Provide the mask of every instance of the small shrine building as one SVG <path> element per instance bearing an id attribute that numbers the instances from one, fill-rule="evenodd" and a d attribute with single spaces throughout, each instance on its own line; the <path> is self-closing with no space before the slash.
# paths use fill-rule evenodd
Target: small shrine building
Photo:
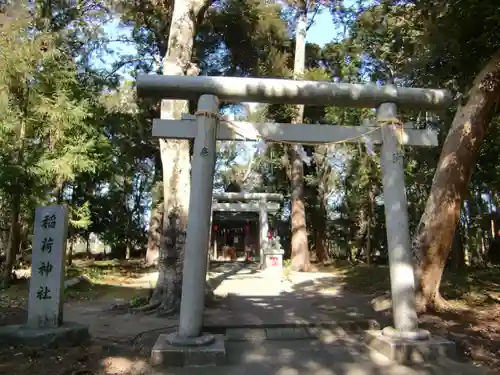
<path id="1" fill-rule="evenodd" d="M 248 260 L 260 261 L 262 257 L 262 251 L 267 244 L 269 239 L 275 235 L 275 231 L 269 229 L 269 221 L 268 214 L 274 214 L 280 210 L 280 205 L 279 201 L 283 200 L 283 196 L 279 194 L 263 193 L 222 193 L 214 194 L 212 206 L 212 222 L 210 248 L 211 260 L 237 260 L 241 261 Z"/>

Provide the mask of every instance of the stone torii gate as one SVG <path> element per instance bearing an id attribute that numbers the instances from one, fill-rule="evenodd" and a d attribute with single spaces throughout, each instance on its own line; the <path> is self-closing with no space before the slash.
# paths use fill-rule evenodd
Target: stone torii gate
<path id="1" fill-rule="evenodd" d="M 400 145 L 425 146 L 438 146 L 437 134 L 430 130 L 419 130 L 398 126 L 397 107 L 433 110 L 442 109 L 451 105 L 452 97 L 448 91 L 443 90 L 322 82 L 228 77 L 139 75 L 136 86 L 140 96 L 164 99 L 198 100 L 198 110 L 194 116 L 185 115 L 181 120 L 153 120 L 153 135 L 157 137 L 184 139 L 195 139 L 188 225 L 185 253 L 180 321 L 178 333 L 160 336 L 152 352 L 153 363 L 166 363 L 182 354 L 185 362 L 220 362 L 225 353 L 223 338 L 202 333 L 206 255 L 205 250 L 209 239 L 216 140 L 247 140 L 263 138 L 268 140 L 318 144 L 353 140 L 358 141 L 363 135 L 375 144 L 381 144 L 381 163 L 390 271 L 394 326 L 372 334 L 371 339 L 373 345 L 394 357 L 403 340 L 406 357 L 409 347 L 421 353 L 424 344 L 427 352 L 435 351 L 436 340 L 430 338 L 429 332 L 418 329 L 415 296 L 415 283 L 412 261 L 403 165 Z M 326 125 L 231 122 L 221 120 L 219 114 L 219 100 L 234 102 L 251 102 L 376 108 L 377 121 L 372 124 L 351 127 Z"/>
<path id="2" fill-rule="evenodd" d="M 260 263 L 263 264 L 263 249 L 267 247 L 269 240 L 269 226 L 268 213 L 272 213 L 277 212 L 280 208 L 279 203 L 273 203 L 284 199 L 283 194 L 269 193 L 218 193 L 213 196 L 213 200 L 220 200 L 233 201 L 230 203 L 222 203 L 216 202 L 212 203 L 212 211 L 249 212 L 259 212 L 259 245 Z M 235 201 L 257 201 L 257 203 L 233 203 Z"/>

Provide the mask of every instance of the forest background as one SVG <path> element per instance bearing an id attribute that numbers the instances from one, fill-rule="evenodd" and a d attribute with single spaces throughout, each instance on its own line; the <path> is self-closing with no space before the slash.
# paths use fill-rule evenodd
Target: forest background
<path id="1" fill-rule="evenodd" d="M 433 1 L 304 1 L 273 2 L 261 0 L 192 1 L 70 1 L 0 2 L 0 161 L 0 236 L 4 287 L 12 281 L 12 269 L 29 258 L 34 207 L 50 203 L 67 204 L 71 213 L 67 260 L 71 264 L 76 244 L 85 243 L 88 252 L 93 235 L 109 248 L 113 258 L 144 257 L 148 263 L 158 263 L 161 279 L 153 295 L 167 310 L 178 307 L 183 249 L 166 240 L 186 228 L 183 219 L 172 225 L 171 215 L 185 216 L 188 207 L 190 142 L 152 139 L 151 122 L 166 110 L 158 103 L 137 98 L 134 85 L 137 73 L 171 74 L 167 68 L 174 59 L 180 74 L 292 78 L 335 82 L 393 84 L 410 87 L 448 88 L 456 98 L 453 106 L 444 112 L 404 111 L 400 120 L 413 122 L 417 128 L 433 128 L 439 131 L 440 147 L 432 150 L 404 149 L 408 206 L 422 309 L 435 309 L 445 305 L 438 290 L 445 267 L 455 270 L 492 269 L 500 260 L 498 216 L 500 170 L 496 161 L 500 145 L 498 102 L 500 96 L 499 9 L 494 1 L 455 0 L 444 3 Z M 286 197 L 280 223 L 282 243 L 297 271 L 309 271 L 312 262 L 347 261 L 351 264 L 387 264 L 385 226 L 379 161 L 370 146 L 361 141 L 356 145 L 289 146 L 281 144 L 219 142 L 217 151 L 216 190 L 226 190 L 230 184 L 244 191 L 280 192 Z M 320 106 L 250 105 L 225 105 L 222 111 L 237 118 L 263 121 L 358 125 L 374 116 L 374 111 Z M 295 29 L 303 21 L 309 40 L 301 50 Z M 193 107 L 193 103 L 174 103 L 172 113 L 177 116 Z M 304 241 L 294 241 L 290 228 L 301 224 Z M 165 183 L 172 174 L 178 176 L 179 186 Z M 303 51 L 304 69 L 297 66 L 298 51 Z M 181 12 L 191 16 L 180 21 Z M 172 43 L 181 34 L 181 43 Z M 461 280 L 470 280 L 466 271 Z M 182 155 L 174 164 L 174 154 Z"/>

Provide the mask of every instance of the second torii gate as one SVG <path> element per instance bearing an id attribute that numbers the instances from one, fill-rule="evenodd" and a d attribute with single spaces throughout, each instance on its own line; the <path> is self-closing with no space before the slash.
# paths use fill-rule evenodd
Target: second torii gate
<path id="1" fill-rule="evenodd" d="M 427 340 L 430 336 L 429 332 L 418 329 L 415 296 L 415 283 L 412 261 L 402 154 L 399 145 L 431 147 L 438 145 L 437 134 L 430 130 L 416 130 L 400 125 L 397 116 L 397 107 L 428 109 L 443 109 L 450 105 L 452 100 L 451 94 L 445 90 L 398 88 L 391 86 L 341 84 L 322 82 L 226 77 L 195 77 L 142 75 L 138 77 L 137 86 L 140 95 L 162 99 L 199 99 L 197 112 L 194 116 L 184 115 L 181 120 L 154 120 L 153 135 L 157 137 L 184 139 L 195 139 L 189 213 L 184 265 L 184 274 L 179 331 L 175 334 L 159 338 L 154 356 L 159 356 L 161 341 L 180 348 L 187 345 L 209 345 L 215 341 L 212 335 L 202 333 L 204 294 L 204 278 L 206 254 L 204 250 L 209 237 L 216 140 L 255 140 L 259 139 L 314 144 L 348 141 L 359 142 L 359 138 L 363 136 L 374 144 L 381 144 L 381 165 L 383 177 L 383 195 L 385 210 L 390 272 L 394 327 L 385 329 L 376 336 L 383 345 L 392 345 L 392 340 Z M 219 100 L 238 102 L 251 102 L 325 105 L 376 108 L 376 122 L 352 127 L 326 125 L 231 122 L 221 120 L 219 113 Z"/>
<path id="2" fill-rule="evenodd" d="M 244 201 L 256 201 L 258 202 L 246 203 L 224 203 L 216 202 L 212 203 L 212 211 L 225 211 L 240 212 L 247 211 L 259 213 L 259 245 L 260 263 L 263 264 L 263 250 L 267 247 L 269 240 L 269 228 L 268 213 L 277 212 L 280 207 L 280 203 L 273 203 L 276 201 L 281 201 L 284 199 L 283 195 L 275 193 L 218 193 L 213 196 L 213 200 Z"/>

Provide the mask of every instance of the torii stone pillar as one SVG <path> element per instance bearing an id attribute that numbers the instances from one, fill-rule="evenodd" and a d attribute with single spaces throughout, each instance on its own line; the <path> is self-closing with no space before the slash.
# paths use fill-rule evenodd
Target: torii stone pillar
<path id="1" fill-rule="evenodd" d="M 260 248 L 259 253 L 259 261 L 262 266 L 264 259 L 264 249 L 268 246 L 269 240 L 269 227 L 267 205 L 267 200 L 264 198 L 259 201 L 259 209 L 260 207 L 259 214 L 259 244 Z"/>
<path id="2" fill-rule="evenodd" d="M 386 220 L 386 227 L 390 272 L 392 304 L 393 310 L 394 328 L 402 332 L 416 332 L 418 323 L 416 311 L 414 270 L 412 264 L 411 249 L 404 175 L 403 156 L 399 142 L 396 125 L 385 124 L 397 118 L 397 108 L 395 104 L 389 103 L 383 103 L 377 110 L 377 119 L 382 125 L 381 167 L 383 178 L 383 195 Z"/>
<path id="3" fill-rule="evenodd" d="M 366 337 L 368 345 L 395 361 L 400 363 L 417 362 L 455 356 L 455 343 L 437 336 L 431 336 L 429 331 L 418 328 L 418 319 L 416 309 L 415 281 L 411 250 L 411 244 L 408 220 L 408 209 L 404 178 L 403 156 L 399 137 L 401 133 L 398 125 L 390 123 L 397 122 L 397 106 L 393 103 L 382 103 L 377 110 L 377 120 L 382 126 L 381 166 L 383 178 L 383 193 L 389 261 L 392 305 L 394 327 L 387 327 L 380 331 L 368 331 Z"/>
<path id="4" fill-rule="evenodd" d="M 180 312 L 180 319 L 178 337 L 183 338 L 205 337 L 209 341 L 213 340 L 212 335 L 200 336 L 203 319 L 206 273 L 206 252 L 210 234 L 210 224 L 212 212 L 212 194 L 216 157 L 216 143 L 215 132 L 217 124 L 217 119 L 201 115 L 197 119 L 198 127 L 198 133 L 194 145 L 194 154 L 191 175 L 190 206 L 188 218 L 188 230 L 184 257 L 182 297 Z M 218 98 L 212 95 L 202 95 L 198 102 L 198 111 L 205 111 L 218 114 L 219 104 Z"/>
<path id="5" fill-rule="evenodd" d="M 215 132 L 218 120 L 209 116 L 199 115 L 197 119 L 198 131 L 194 144 L 194 154 L 192 164 L 192 172 L 190 196 L 190 205 L 188 217 L 188 229 L 185 248 L 183 271 L 182 295 L 180 311 L 180 320 L 178 332 L 166 336 L 166 341 L 174 346 L 201 346 L 210 344 L 214 342 L 214 336 L 209 334 L 202 334 L 206 275 L 207 255 L 212 209 L 212 198 L 213 180 L 215 168 L 216 146 Z M 202 95 L 198 102 L 198 111 L 204 111 L 218 114 L 219 104 L 218 98 L 212 95 Z M 162 356 L 162 358 L 155 358 L 154 362 L 163 362 L 165 355 L 173 352 L 153 348 L 152 356 Z"/>

